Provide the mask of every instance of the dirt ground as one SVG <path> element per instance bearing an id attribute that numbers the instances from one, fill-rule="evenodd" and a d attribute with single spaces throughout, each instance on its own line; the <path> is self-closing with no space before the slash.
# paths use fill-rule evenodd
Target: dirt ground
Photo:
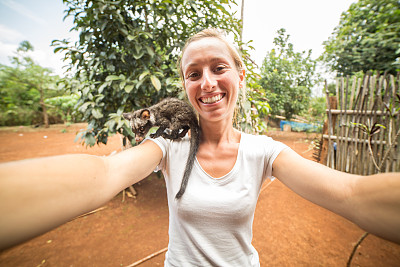
<path id="1" fill-rule="evenodd" d="M 122 194 L 118 195 L 97 212 L 71 221 L 39 237 L 0 253 L 0 266 L 14 267 L 35 266 L 126 266 L 166 247 L 168 243 L 168 212 L 164 179 L 152 175 L 134 186 L 138 193 L 137 198 L 127 198 L 122 203 Z M 254 221 L 254 234 L 253 243 L 260 256 L 261 266 L 345 266 L 354 244 L 363 233 L 358 227 L 342 218 L 299 197 L 281 183 L 277 180 L 265 184 L 259 198 Z M 75 124 L 69 127 L 62 125 L 53 125 L 49 129 L 24 127 L 0 129 L 0 162 L 70 153 L 83 153 L 104 156 L 121 151 L 120 137 L 116 135 L 110 139 L 109 144 L 87 148 L 74 142 L 76 132 L 86 125 Z M 373 236 L 369 235 L 362 244 L 353 260 L 352 266 L 400 266 L 400 246 Z M 268 135 L 287 144 L 304 157 L 311 158 L 312 154 L 310 142 L 312 137 L 302 133 L 286 133 L 278 131 L 270 131 Z M 148 266 L 162 266 L 165 252 L 139 265 L 143 267 Z"/>

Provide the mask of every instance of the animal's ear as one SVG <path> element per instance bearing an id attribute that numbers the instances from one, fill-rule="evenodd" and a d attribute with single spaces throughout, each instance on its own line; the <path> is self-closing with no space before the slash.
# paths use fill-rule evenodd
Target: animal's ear
<path id="1" fill-rule="evenodd" d="M 132 114 L 130 113 L 124 113 L 122 114 L 124 118 L 124 119 L 129 120 L 132 118 Z"/>
<path id="2" fill-rule="evenodd" d="M 142 111 L 140 116 L 142 120 L 143 119 L 147 119 L 146 120 L 150 119 L 150 111 L 146 109 Z"/>

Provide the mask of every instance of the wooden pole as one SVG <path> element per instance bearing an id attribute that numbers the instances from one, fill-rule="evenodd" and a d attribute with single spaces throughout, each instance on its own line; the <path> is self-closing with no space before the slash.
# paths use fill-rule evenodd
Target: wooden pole
<path id="1" fill-rule="evenodd" d="M 168 247 L 166 247 L 162 249 L 154 253 L 153 253 L 146 257 L 127 266 L 125 267 L 133 267 L 137 266 L 142 263 L 162 253 L 166 251 L 167 251 Z"/>
<path id="2" fill-rule="evenodd" d="M 329 134 L 331 137 L 333 134 L 332 126 L 335 125 L 336 121 L 332 121 L 337 117 L 333 118 L 332 113 L 329 111 L 333 109 L 337 110 L 337 100 L 335 96 L 329 96 L 329 92 L 328 90 L 327 83 L 325 80 L 325 87 L 327 106 L 327 112 L 328 118 L 325 122 L 323 128 L 323 134 Z M 326 140 L 322 139 L 321 142 L 321 148 L 320 160 L 319 162 L 324 165 L 331 167 L 334 167 L 329 164 L 328 159 L 330 160 L 330 158 L 328 155 L 334 154 L 330 151 L 332 147 L 330 138 L 326 142 Z"/>

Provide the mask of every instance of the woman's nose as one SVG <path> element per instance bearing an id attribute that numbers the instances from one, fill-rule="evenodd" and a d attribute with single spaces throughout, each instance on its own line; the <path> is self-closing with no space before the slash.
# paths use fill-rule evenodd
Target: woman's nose
<path id="1" fill-rule="evenodd" d="M 204 71 L 203 73 L 201 86 L 202 88 L 202 90 L 208 91 L 213 90 L 216 86 L 217 83 L 216 82 L 215 77 L 214 79 L 213 74 L 208 71 Z"/>

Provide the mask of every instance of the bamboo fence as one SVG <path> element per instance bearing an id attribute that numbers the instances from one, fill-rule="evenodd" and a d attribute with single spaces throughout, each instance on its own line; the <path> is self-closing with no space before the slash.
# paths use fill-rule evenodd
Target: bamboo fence
<path id="1" fill-rule="evenodd" d="M 367 74 L 362 78 L 338 78 L 336 86 L 336 99 L 330 96 L 326 84 L 325 86 L 327 103 L 328 125 L 322 140 L 322 146 L 327 147 L 327 155 L 323 163 L 332 168 L 350 173 L 366 175 L 382 172 L 400 171 L 400 89 L 399 73 L 396 78 L 392 75 L 376 75 L 372 76 Z M 375 126 L 379 131 L 369 137 L 368 133 L 376 122 L 386 127 Z M 336 100 L 337 104 L 332 105 L 332 100 Z"/>

